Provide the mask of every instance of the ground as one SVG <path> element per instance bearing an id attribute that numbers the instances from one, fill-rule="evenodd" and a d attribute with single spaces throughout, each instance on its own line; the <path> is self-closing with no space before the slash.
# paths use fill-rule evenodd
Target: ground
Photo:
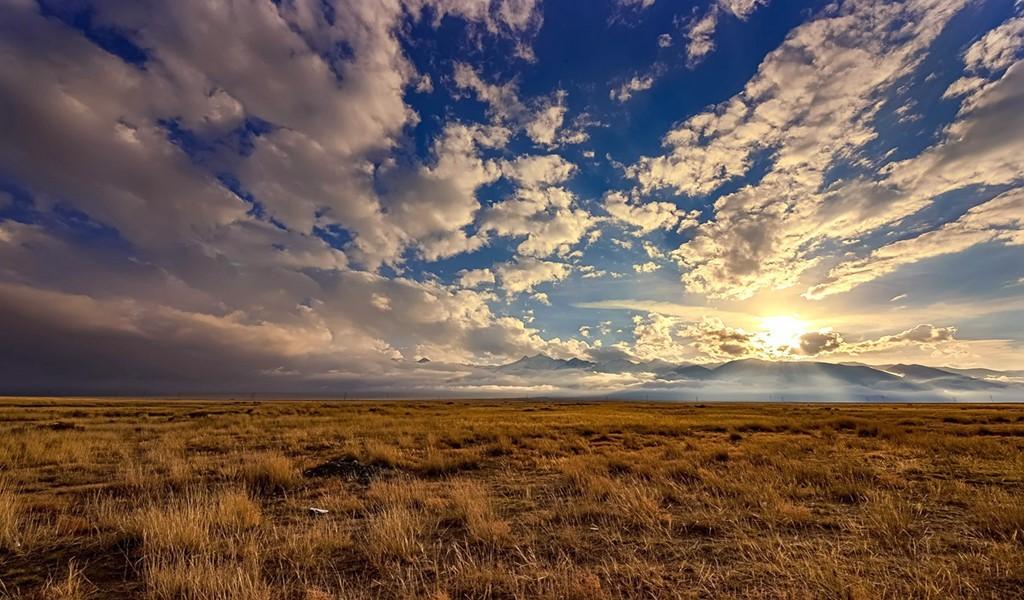
<path id="1" fill-rule="evenodd" d="M 331 598 L 655 598 L 1024 598 L 1024 406 L 708 405 L 544 401 L 259 401 L 156 399 L 30 399 L 0 398 L 0 598 L 326 599 Z"/>

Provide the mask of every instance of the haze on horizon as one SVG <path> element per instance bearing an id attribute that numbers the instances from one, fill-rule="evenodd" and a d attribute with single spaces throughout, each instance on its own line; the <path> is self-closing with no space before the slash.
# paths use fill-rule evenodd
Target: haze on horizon
<path id="1" fill-rule="evenodd" d="M 1024 4 L 1007 0 L 843 0 L 836 2 L 614 0 L 582 4 L 536 0 L 244 1 L 3 0 L 0 14 L 0 393 L 232 391 L 340 394 L 352 390 L 425 394 L 492 395 L 652 389 L 660 376 L 621 365 L 716 365 L 742 359 L 1024 370 Z M 620 365 L 575 378 L 496 367 L 534 355 Z"/>

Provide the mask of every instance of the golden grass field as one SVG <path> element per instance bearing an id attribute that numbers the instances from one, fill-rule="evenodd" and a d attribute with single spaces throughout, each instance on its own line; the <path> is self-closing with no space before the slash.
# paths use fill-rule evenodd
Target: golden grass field
<path id="1" fill-rule="evenodd" d="M 592 403 L 524 401 L 388 402 L 46 399 L 0 399 L 0 598 L 320 599 L 347 598 L 1024 598 L 1024 406 L 713 405 Z"/>

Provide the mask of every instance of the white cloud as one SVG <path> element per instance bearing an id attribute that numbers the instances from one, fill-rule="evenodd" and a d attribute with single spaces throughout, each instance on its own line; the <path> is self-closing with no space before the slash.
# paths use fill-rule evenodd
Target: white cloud
<path id="1" fill-rule="evenodd" d="M 563 183 L 576 171 L 576 166 L 560 156 L 553 155 L 531 155 L 521 156 L 512 161 L 505 162 L 502 166 L 503 174 L 524 187 L 534 189 L 545 186 Z"/>
<path id="2" fill-rule="evenodd" d="M 937 0 L 906 5 L 853 2 L 826 9 L 819 17 L 795 29 L 778 49 L 769 54 L 742 93 L 708 111 L 694 116 L 665 136 L 666 155 L 643 159 L 629 169 L 645 192 L 667 186 L 694 197 L 710 193 L 726 182 L 747 174 L 759 153 L 770 153 L 771 167 L 761 179 L 715 201 L 715 218 L 700 225 L 694 237 L 673 254 L 685 272 L 683 280 L 688 290 L 714 297 L 745 298 L 761 289 L 789 287 L 818 260 L 814 253 L 821 238 L 842 236 L 854 229 L 862 231 L 873 219 L 834 202 L 827 203 L 821 191 L 827 170 L 837 160 L 851 156 L 876 136 L 871 123 L 882 104 L 877 100 L 920 63 L 923 53 L 962 4 Z M 850 197 L 869 203 L 872 194 L 853 195 L 849 187 Z"/>
<path id="3" fill-rule="evenodd" d="M 718 0 L 713 2 L 702 16 L 691 21 L 685 29 L 684 34 L 688 41 L 686 46 L 687 64 L 691 67 L 695 66 L 715 49 L 714 35 L 723 14 L 729 14 L 741 20 L 745 20 L 760 6 L 768 4 L 768 0 Z"/>
<path id="4" fill-rule="evenodd" d="M 646 240 L 641 243 L 643 248 L 648 257 L 652 259 L 656 259 L 660 260 L 665 258 L 665 255 L 662 249 L 658 246 Z"/>
<path id="5" fill-rule="evenodd" d="M 719 17 L 719 8 L 717 4 L 713 4 L 702 17 L 693 21 L 686 29 L 684 33 L 688 41 L 686 46 L 687 64 L 693 67 L 715 48 L 713 38 Z"/>
<path id="6" fill-rule="evenodd" d="M 34 209 L 46 216 L 57 197 L 112 230 L 132 248 L 129 254 L 89 245 L 62 230 L 7 221 L 0 225 L 0 271 L 2 290 L 4 341 L 19 340 L 25 362 L 5 366 L 4 377 L 47 363 L 46 355 L 98 356 L 66 367 L 87 382 L 91 368 L 99 378 L 202 380 L 216 364 L 216 385 L 247 385 L 267 377 L 362 381 L 394 373 L 394 364 L 427 340 L 433 357 L 472 360 L 576 349 L 571 341 L 547 340 L 515 318 L 495 316 L 488 307 L 495 295 L 351 270 L 349 255 L 360 265 L 396 264 L 410 247 L 428 260 L 475 248 L 486 240 L 465 233 L 480 209 L 475 190 L 501 176 L 505 163 L 483 157 L 484 151 L 504 144 L 509 132 L 501 128 L 445 122 L 426 163 L 396 161 L 390 156 L 418 117 L 403 100 L 409 88 L 430 89 L 405 56 L 399 37 L 401 24 L 426 3 L 339 3 L 329 23 L 318 3 L 99 3 L 92 14 L 95 25 L 123 31 L 148 54 L 145 69 L 128 64 L 27 2 L 10 5 L 0 23 L 0 109 L 10 125 L 0 146 L 0 167 L 33 194 Z M 440 2 L 429 14 L 459 15 L 503 36 L 537 29 L 540 15 L 532 1 L 508 0 L 476 3 Z M 269 122 L 269 130 L 248 138 L 244 156 L 228 143 L 217 143 L 206 161 L 194 160 L 168 139 L 167 119 L 201 138 L 236 141 L 229 133 L 249 118 Z M 216 179 L 222 169 L 233 174 L 257 205 L 248 204 Z M 351 239 L 344 252 L 327 244 L 313 230 Z M 508 285 L 532 287 L 529 275 L 507 275 Z M 550 269 L 549 280 L 561 279 L 563 266 Z"/>
<path id="7" fill-rule="evenodd" d="M 388 297 L 378 294 L 372 294 L 371 298 L 371 304 L 379 310 L 383 312 L 391 311 L 390 300 Z"/>
<path id="8" fill-rule="evenodd" d="M 634 341 L 633 345 L 621 343 L 616 347 L 639 360 L 659 360 L 678 362 L 699 360 L 705 362 L 749 358 L 774 359 L 829 355 L 854 357 L 865 354 L 883 353 L 900 348 L 911 348 L 953 356 L 962 350 L 962 343 L 956 339 L 956 328 L 921 324 L 901 332 L 855 342 L 848 341 L 844 335 L 829 328 L 801 333 L 790 345 L 780 345 L 767 332 L 730 326 L 721 319 L 713 316 L 701 316 L 689 319 L 652 312 L 634 317 Z"/>
<path id="9" fill-rule="evenodd" d="M 687 212 L 668 202 L 631 202 L 627 196 L 620 192 L 607 192 L 602 200 L 604 208 L 614 220 L 629 227 L 637 229 L 640 234 L 644 235 L 656 230 L 669 230 L 682 231 L 696 226 L 699 211 Z"/>
<path id="10" fill-rule="evenodd" d="M 515 197 L 497 203 L 483 210 L 479 226 L 481 232 L 492 232 L 502 236 L 525 236 L 525 240 L 516 248 L 520 254 L 538 257 L 544 257 L 554 254 L 564 255 L 596 225 L 596 220 L 585 210 L 575 206 L 574 197 L 569 191 L 559 187 L 546 187 L 539 189 L 521 188 Z"/>
<path id="11" fill-rule="evenodd" d="M 404 0 L 405 8 L 419 15 L 427 6 L 433 10 L 435 27 L 439 26 L 444 17 L 450 15 L 458 16 L 469 21 L 471 26 L 476 23 L 482 24 L 489 33 L 506 35 L 517 37 L 534 32 L 542 26 L 542 17 L 537 0 Z"/>
<path id="12" fill-rule="evenodd" d="M 658 46 L 661 48 L 666 48 L 671 46 L 673 42 L 672 36 L 667 33 L 658 35 Z"/>
<path id="13" fill-rule="evenodd" d="M 618 5 L 622 7 L 644 10 L 655 4 L 656 0 L 615 0 Z"/>
<path id="14" fill-rule="evenodd" d="M 501 286 L 508 294 L 515 294 L 532 291 L 538 284 L 563 280 L 572 272 L 572 267 L 564 263 L 540 260 L 528 257 L 521 257 L 512 262 L 500 265 L 495 270 Z"/>
<path id="15" fill-rule="evenodd" d="M 531 119 L 525 125 L 525 130 L 528 136 L 538 144 L 551 147 L 559 144 L 559 131 L 563 124 L 567 109 L 565 105 L 566 92 L 558 91 L 549 99 L 540 103 Z"/>
<path id="16" fill-rule="evenodd" d="M 387 210 L 386 223 L 396 229 L 405 243 L 415 243 L 426 260 L 435 260 L 478 248 L 485 240 L 479 236 L 467 236 L 463 229 L 473 222 L 480 206 L 475 193 L 480 186 L 497 180 L 501 174 L 501 167 L 494 161 L 484 160 L 479 157 L 479 149 L 498 146 L 504 143 L 504 130 L 451 122 L 434 142 L 435 165 L 429 166 L 424 165 L 413 171 L 380 169 L 378 176 L 385 188 L 382 194 L 383 205 Z"/>
<path id="17" fill-rule="evenodd" d="M 1024 189 L 1016 188 L 974 207 L 957 219 L 937 229 L 878 248 L 862 259 L 843 262 L 831 270 L 824 281 L 807 290 L 806 296 L 814 300 L 845 291 L 888 274 L 905 265 L 941 255 L 957 253 L 979 244 L 990 242 L 999 242 L 1010 245 L 1024 245 Z"/>
<path id="18" fill-rule="evenodd" d="M 996 28 L 990 31 L 968 48 L 964 55 L 964 62 L 967 70 L 976 72 L 983 70 L 993 72 L 1007 67 L 1018 59 L 1024 46 L 1024 17 L 1016 17 L 1008 20 Z"/>
<path id="19" fill-rule="evenodd" d="M 489 114 L 496 123 L 506 126 L 522 129 L 531 140 L 542 146 L 554 147 L 564 143 L 580 143 L 588 138 L 581 128 L 574 128 L 566 133 L 564 137 L 560 135 L 567 110 L 566 104 L 566 92 L 560 89 L 547 97 L 536 99 L 528 105 L 519 98 L 518 84 L 514 79 L 501 84 L 490 83 L 483 81 L 478 72 L 465 63 L 456 63 L 454 73 L 455 84 L 460 89 L 471 90 L 479 100 L 487 104 Z"/>
<path id="20" fill-rule="evenodd" d="M 609 98 L 620 103 L 628 101 L 635 92 L 649 90 L 654 84 L 654 78 L 648 75 L 636 76 L 627 81 L 609 92 Z"/>
<path id="21" fill-rule="evenodd" d="M 495 278 L 493 272 L 489 269 L 460 270 L 459 277 L 459 285 L 464 288 L 475 288 L 485 284 L 491 284 L 495 283 Z"/>

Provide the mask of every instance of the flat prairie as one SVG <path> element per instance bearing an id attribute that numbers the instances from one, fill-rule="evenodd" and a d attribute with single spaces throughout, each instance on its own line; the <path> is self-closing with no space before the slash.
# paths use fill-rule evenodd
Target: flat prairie
<path id="1" fill-rule="evenodd" d="M 927 598 L 1024 598 L 1024 405 L 657 404 L 557 401 L 370 401 L 0 398 L 0 598 L 308 599 L 351 598 Z"/>

